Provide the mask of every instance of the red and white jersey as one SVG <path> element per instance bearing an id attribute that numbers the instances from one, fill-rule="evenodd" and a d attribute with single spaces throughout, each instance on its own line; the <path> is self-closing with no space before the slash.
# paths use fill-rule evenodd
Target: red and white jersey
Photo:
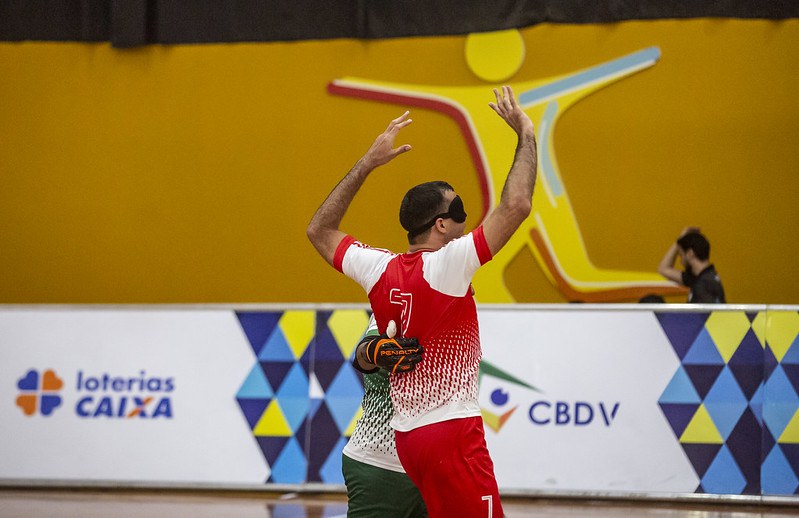
<path id="1" fill-rule="evenodd" d="M 361 285 L 367 293 L 380 331 L 384 333 L 390 319 L 399 323 L 398 335 L 418 338 L 424 349 L 423 361 L 410 373 L 392 374 L 390 378 L 392 403 L 395 411 L 390 425 L 398 431 L 408 431 L 428 424 L 459 418 L 481 415 L 478 400 L 478 371 L 481 354 L 476 308 L 470 282 L 478 268 L 492 258 L 481 227 L 438 250 L 398 254 L 364 245 L 348 235 L 339 245 L 334 256 L 334 267 Z"/>

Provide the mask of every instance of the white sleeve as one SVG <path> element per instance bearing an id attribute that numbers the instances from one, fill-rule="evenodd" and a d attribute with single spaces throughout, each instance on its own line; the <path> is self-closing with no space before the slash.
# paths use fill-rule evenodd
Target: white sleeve
<path id="1" fill-rule="evenodd" d="M 378 332 L 376 320 L 374 314 L 372 313 L 370 317 L 366 332 L 365 331 L 364 336 L 366 336 L 372 334 L 379 334 Z"/>
<path id="2" fill-rule="evenodd" d="M 358 242 L 354 242 L 347 250 L 342 261 L 342 272 L 362 286 L 366 292 L 368 294 L 384 272 L 388 264 L 396 255 L 386 250 L 373 248 L 369 247 Z"/>
<path id="3" fill-rule="evenodd" d="M 433 289 L 450 296 L 462 297 L 466 295 L 474 275 L 481 264 L 475 246 L 473 235 L 470 233 L 449 243 L 439 250 L 425 254 L 423 271 L 425 279 Z"/>

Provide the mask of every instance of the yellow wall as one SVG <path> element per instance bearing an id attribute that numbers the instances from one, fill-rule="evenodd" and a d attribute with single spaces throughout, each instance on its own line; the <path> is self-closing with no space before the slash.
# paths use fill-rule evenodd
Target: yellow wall
<path id="1" fill-rule="evenodd" d="M 491 88 L 470 71 L 464 57 L 465 36 L 364 42 L 349 40 L 262 44 L 192 45 L 116 50 L 105 44 L 0 43 L 0 303 L 271 302 L 364 302 L 362 290 L 326 265 L 305 239 L 304 228 L 319 203 L 401 107 L 329 95 L 325 88 L 331 80 L 346 76 L 432 85 L 486 85 L 486 103 Z M 656 65 L 593 94 L 571 107 L 558 122 L 554 139 L 560 169 L 591 260 L 601 268 L 654 271 L 664 251 L 686 224 L 700 225 L 712 241 L 712 255 L 732 303 L 798 303 L 799 277 L 794 270 L 799 244 L 799 21 L 693 20 L 625 23 L 599 26 L 544 25 L 522 30 L 527 55 L 513 82 L 564 75 L 647 47 L 658 46 L 662 56 Z M 402 135 L 415 149 L 369 179 L 343 223 L 344 229 L 371 244 L 402 250 L 406 241 L 396 219 L 399 200 L 410 186 L 436 177 L 451 181 L 476 215 L 480 193 L 460 130 L 450 118 L 430 110 L 414 109 L 414 124 Z M 510 263 L 505 279 L 520 302 L 563 302 L 529 252 L 522 252 Z"/>

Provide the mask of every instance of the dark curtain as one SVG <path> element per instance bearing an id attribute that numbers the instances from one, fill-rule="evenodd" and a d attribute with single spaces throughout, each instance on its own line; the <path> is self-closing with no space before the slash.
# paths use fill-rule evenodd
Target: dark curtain
<path id="1" fill-rule="evenodd" d="M 557 23 L 606 23 L 627 20 L 704 17 L 782 19 L 799 17 L 799 0 L 449 0 L 71 0 L 0 0 L 0 41 L 38 40 L 43 41 L 109 41 L 118 48 L 150 44 L 279 41 L 346 38 L 387 38 L 411 36 L 463 34 L 529 26 L 544 22 Z"/>

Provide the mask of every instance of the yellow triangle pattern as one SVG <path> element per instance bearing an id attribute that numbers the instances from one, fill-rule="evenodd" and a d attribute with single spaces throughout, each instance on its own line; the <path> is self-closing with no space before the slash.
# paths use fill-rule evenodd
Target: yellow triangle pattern
<path id="1" fill-rule="evenodd" d="M 705 326 L 712 339 L 725 362 L 728 362 L 737 349 L 746 334 L 751 327 L 750 321 L 744 312 L 715 311 L 708 317 Z"/>
<path id="2" fill-rule="evenodd" d="M 253 436 L 268 436 L 289 437 L 293 434 L 279 405 L 277 399 L 273 399 L 269 404 L 256 425 L 253 429 Z"/>
<path id="3" fill-rule="evenodd" d="M 328 321 L 328 327 L 331 331 L 344 358 L 349 358 L 366 330 L 369 322 L 369 318 L 367 312 L 363 310 L 338 310 L 333 313 Z"/>
<path id="4" fill-rule="evenodd" d="M 354 432 L 357 422 L 363 414 L 363 409 L 361 405 L 345 431 L 343 436 L 351 437 Z"/>
<path id="5" fill-rule="evenodd" d="M 722 444 L 724 442 L 706 408 L 703 403 L 693 417 L 680 438 L 680 443 Z"/>
<path id="6" fill-rule="evenodd" d="M 779 438 L 777 443 L 795 443 L 793 444 L 799 443 L 799 409 L 797 409 L 792 418 Z"/>
<path id="7" fill-rule="evenodd" d="M 279 326 L 285 336 L 286 340 L 296 359 L 301 358 L 315 334 L 315 311 L 309 310 L 296 310 L 285 312 L 280 320 Z"/>
<path id="8" fill-rule="evenodd" d="M 777 360 L 781 361 L 795 339 L 799 333 L 799 314 L 795 311 L 769 311 L 766 326 L 766 333 L 767 341 Z"/>
<path id="9" fill-rule="evenodd" d="M 481 412 L 484 423 L 495 432 L 498 432 L 500 428 L 500 416 L 496 415 L 485 410 L 481 408 Z"/>
<path id="10" fill-rule="evenodd" d="M 755 318 L 752 324 L 752 328 L 760 343 L 765 350 L 766 340 L 766 330 L 767 312 L 759 312 Z"/>

